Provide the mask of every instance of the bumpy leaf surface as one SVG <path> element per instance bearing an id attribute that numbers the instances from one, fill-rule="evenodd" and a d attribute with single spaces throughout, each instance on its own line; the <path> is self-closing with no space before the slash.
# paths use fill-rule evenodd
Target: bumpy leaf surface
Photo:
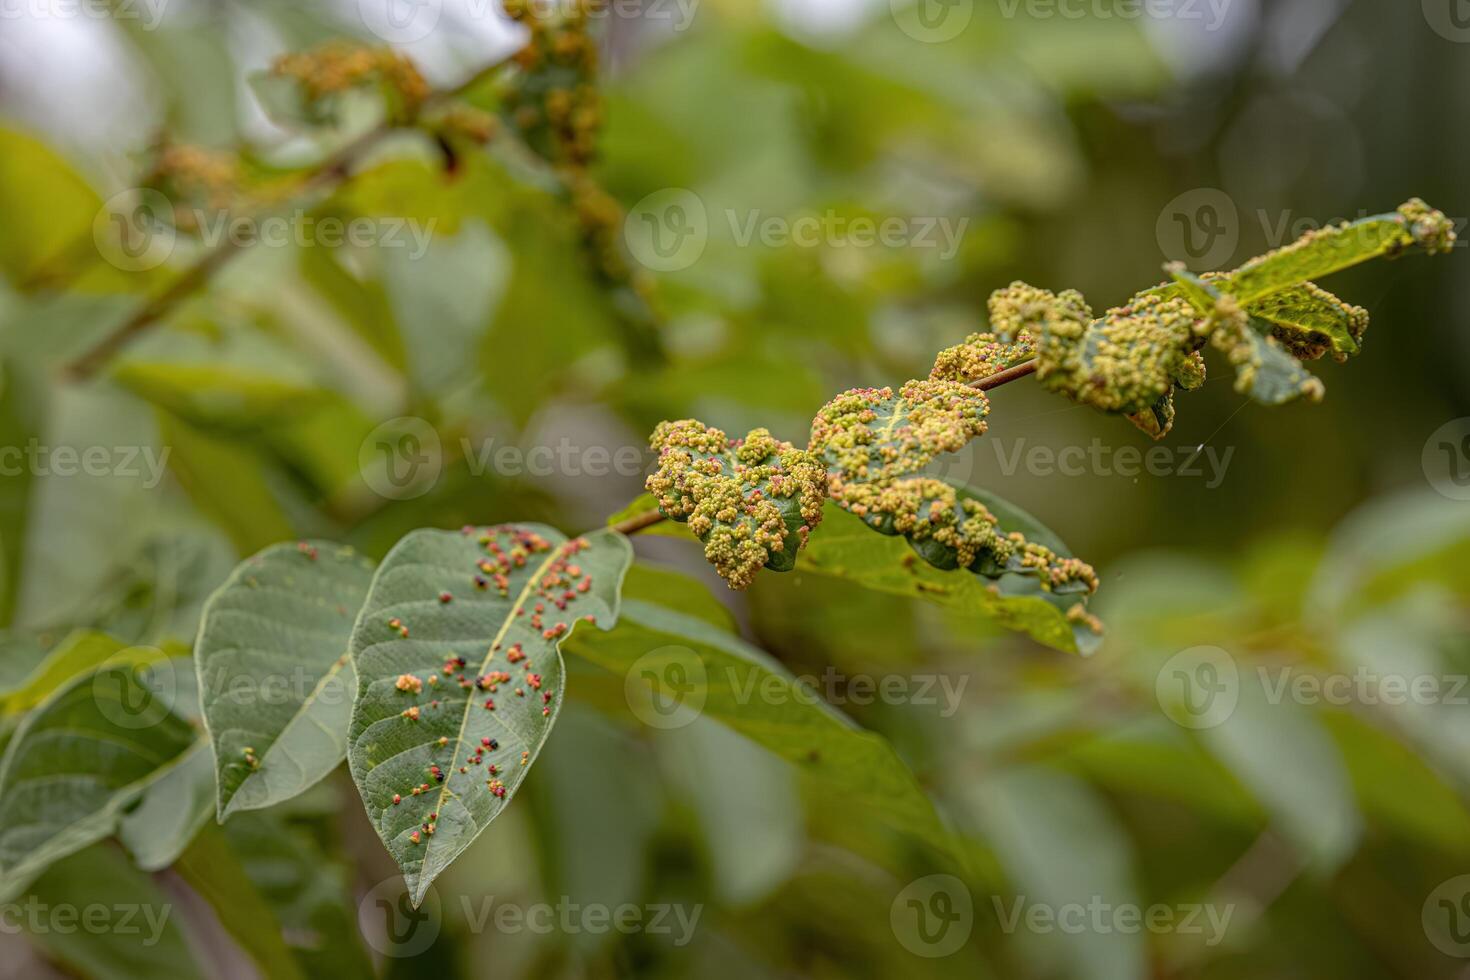
<path id="1" fill-rule="evenodd" d="M 671 519 L 686 524 L 705 545 L 705 556 L 733 589 L 745 589 L 762 567 L 778 571 L 791 571 L 810 531 L 820 523 L 826 490 L 826 470 L 814 456 L 774 439 L 766 429 L 756 429 L 740 440 L 729 440 L 723 432 L 694 420 L 660 423 L 651 440 L 652 448 L 659 452 L 659 469 L 647 479 L 647 488 L 658 500 L 660 510 Z"/>
<path id="2" fill-rule="evenodd" d="M 358 674 L 358 693 L 350 728 L 348 761 L 371 822 L 401 868 L 414 904 L 421 902 L 430 884 L 508 805 L 549 734 L 562 704 L 564 672 L 559 645 L 581 621 L 589 621 L 608 631 L 618 618 L 620 587 L 633 553 L 625 536 L 606 530 L 573 539 L 542 525 L 511 525 L 454 532 L 421 529 L 401 539 L 380 565 L 352 636 L 351 652 Z"/>

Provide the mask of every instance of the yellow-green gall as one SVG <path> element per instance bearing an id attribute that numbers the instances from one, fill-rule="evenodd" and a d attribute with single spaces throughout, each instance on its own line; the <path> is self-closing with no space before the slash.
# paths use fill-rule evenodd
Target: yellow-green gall
<path id="1" fill-rule="evenodd" d="M 741 440 L 729 440 L 723 431 L 692 420 L 660 423 L 650 443 L 659 454 L 659 466 L 645 484 L 667 517 L 686 524 L 705 545 L 705 556 L 732 588 L 745 589 L 761 567 L 790 571 L 811 530 L 820 523 L 827 492 L 826 469 L 815 456 L 774 438 L 766 429 L 755 429 Z"/>

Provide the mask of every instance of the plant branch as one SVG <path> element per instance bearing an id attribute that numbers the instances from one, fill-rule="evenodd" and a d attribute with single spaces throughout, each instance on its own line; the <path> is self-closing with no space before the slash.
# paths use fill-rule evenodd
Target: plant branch
<path id="1" fill-rule="evenodd" d="M 1038 366 L 1038 360 L 1033 358 L 976 382 L 971 386 L 981 391 L 989 391 L 1019 379 L 1035 373 Z"/>
<path id="2" fill-rule="evenodd" d="M 610 525 L 610 529 L 629 536 L 637 533 L 647 528 L 662 522 L 667 519 L 663 513 L 657 510 L 653 510 L 624 520 L 616 524 Z"/>
<path id="3" fill-rule="evenodd" d="M 1035 374 L 1038 364 L 1036 358 L 1021 363 L 976 382 L 971 386 L 983 391 L 989 391 L 1014 381 Z M 630 536 L 668 519 L 661 512 L 655 510 L 634 516 L 609 526 L 612 530 Z"/>
<path id="4" fill-rule="evenodd" d="M 253 240 L 237 241 L 228 239 L 203 256 L 160 292 L 94 345 L 65 366 L 62 373 L 71 380 L 82 381 L 94 376 L 128 343 L 160 321 L 180 303 L 208 283 L 216 272 L 252 244 Z M 363 155 L 389 135 L 405 127 L 400 123 L 384 122 L 333 153 L 307 172 L 291 199 L 339 185 L 351 177 L 353 168 Z M 485 66 L 457 85 L 431 94 L 407 126 L 411 126 L 425 111 L 461 96 L 500 69 L 504 61 Z"/>

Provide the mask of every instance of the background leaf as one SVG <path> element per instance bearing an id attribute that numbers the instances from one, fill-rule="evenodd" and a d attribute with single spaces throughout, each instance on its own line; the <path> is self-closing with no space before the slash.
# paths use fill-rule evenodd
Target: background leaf
<path id="1" fill-rule="evenodd" d="M 242 563 L 206 607 L 195 654 L 205 720 L 213 746 L 218 776 L 218 812 L 221 822 L 235 811 L 266 808 L 299 794 L 330 772 L 345 757 L 356 677 L 348 652 L 354 622 L 367 594 L 375 565 L 349 548 L 327 542 L 315 541 L 272 546 Z"/>

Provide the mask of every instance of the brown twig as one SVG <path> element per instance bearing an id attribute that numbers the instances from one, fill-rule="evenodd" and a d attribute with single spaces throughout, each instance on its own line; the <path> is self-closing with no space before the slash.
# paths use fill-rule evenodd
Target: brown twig
<path id="1" fill-rule="evenodd" d="M 649 527 L 666 520 L 665 514 L 657 510 L 652 510 L 629 518 L 610 526 L 610 529 L 626 535 L 632 535 Z"/>
<path id="2" fill-rule="evenodd" d="M 64 376 L 76 382 L 90 378 L 103 368 L 113 356 L 133 339 L 160 321 L 180 302 L 208 283 L 214 274 L 231 259 L 245 251 L 253 241 L 226 241 L 208 253 L 89 349 L 63 367 Z M 407 127 L 401 123 L 385 122 L 335 152 L 308 172 L 292 196 L 293 200 L 307 194 L 341 184 L 351 177 L 353 167 L 361 156 L 389 135 Z M 429 109 L 457 98 L 500 69 L 504 62 L 496 62 L 481 69 L 459 84 L 431 94 L 422 105 L 416 118 L 407 122 L 409 127 Z"/>
<path id="3" fill-rule="evenodd" d="M 971 386 L 981 391 L 989 391 L 1013 381 L 1030 375 L 1036 372 L 1039 362 L 1033 358 L 978 381 Z"/>
<path id="4" fill-rule="evenodd" d="M 1035 358 L 1002 371 L 976 382 L 971 386 L 983 391 L 988 391 L 1036 373 L 1038 364 Z M 665 516 L 659 511 L 649 511 L 609 526 L 611 529 L 630 536 L 665 520 Z"/>

